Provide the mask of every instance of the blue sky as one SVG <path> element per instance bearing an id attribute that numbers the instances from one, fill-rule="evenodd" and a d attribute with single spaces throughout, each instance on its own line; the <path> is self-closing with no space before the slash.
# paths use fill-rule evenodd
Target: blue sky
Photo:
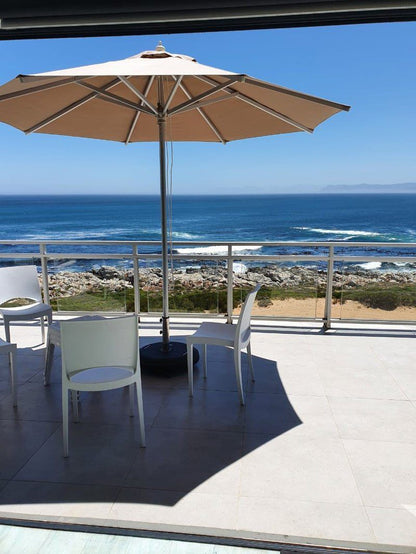
<path id="1" fill-rule="evenodd" d="M 0 82 L 4 83 L 20 73 L 33 73 L 119 59 L 154 47 L 160 39 L 169 51 L 192 55 L 201 63 L 242 73 L 351 106 L 351 112 L 337 114 L 317 128 L 314 134 L 298 133 L 232 142 L 226 145 L 202 143 L 174 144 L 173 190 L 175 194 L 317 192 L 327 184 L 385 183 L 416 182 L 416 70 L 416 22 L 403 23 L 199 34 L 0 42 Z M 110 194 L 159 194 L 158 149 L 156 144 L 137 143 L 126 146 L 112 142 L 36 134 L 28 136 L 0 122 L 0 145 L 1 153 L 0 194 Z"/>

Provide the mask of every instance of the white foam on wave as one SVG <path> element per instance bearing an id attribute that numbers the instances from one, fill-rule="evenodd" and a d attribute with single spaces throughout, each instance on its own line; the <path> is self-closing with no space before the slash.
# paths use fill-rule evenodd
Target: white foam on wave
<path id="1" fill-rule="evenodd" d="M 173 231 L 172 233 L 172 237 L 174 238 L 181 239 L 197 239 L 201 237 L 199 235 L 183 232 L 177 232 Z"/>
<path id="2" fill-rule="evenodd" d="M 200 235 L 190 233 L 186 232 L 174 231 L 172 233 L 172 238 L 177 239 L 201 239 Z M 154 235 L 161 236 L 161 228 L 141 228 L 137 230 L 137 236 L 144 235 Z"/>
<path id="3" fill-rule="evenodd" d="M 137 236 L 150 234 L 161 236 L 161 230 L 157 228 L 145 228 L 136 230 L 133 228 L 110 228 L 101 231 L 99 230 L 73 231 L 60 231 L 58 232 L 52 231 L 36 234 L 26 234 L 22 239 L 39 241 L 50 240 L 114 240 L 114 238 L 120 235 L 126 235 L 130 234 L 134 231 Z M 197 239 L 201 237 L 199 235 L 183 232 L 173 232 L 172 237 L 176 239 Z"/>
<path id="4" fill-rule="evenodd" d="M 186 247 L 177 248 L 176 252 L 180 254 L 209 255 L 226 255 L 228 252 L 227 246 L 217 245 L 215 246 L 199 246 L 190 248 Z M 249 246 L 250 245 L 242 246 L 233 246 L 233 253 L 238 252 L 249 252 L 263 248 L 261 245 Z"/>
<path id="5" fill-rule="evenodd" d="M 107 231 L 92 231 L 71 231 L 49 232 L 38 234 L 26 234 L 22 239 L 39 241 L 46 240 L 98 240 L 108 238 L 109 232 Z M 116 230 L 111 230 L 111 234 L 119 234 L 123 231 L 115 229 Z"/>
<path id="6" fill-rule="evenodd" d="M 247 273 L 248 269 L 246 265 L 239 262 L 234 262 L 233 265 L 233 272 L 237 274 L 243 274 Z"/>
<path id="7" fill-rule="evenodd" d="M 310 231 L 321 234 L 349 235 L 351 238 L 357 236 L 381 236 L 381 234 L 377 232 L 351 230 L 329 229 L 315 228 L 296 226 L 298 227 L 293 227 L 293 229 Z M 346 240 L 348 239 L 343 239 Z"/>
<path id="8" fill-rule="evenodd" d="M 361 264 L 357 264 L 359 268 L 360 267 L 367 270 L 373 270 L 378 269 L 382 266 L 381 262 L 368 262 Z"/>

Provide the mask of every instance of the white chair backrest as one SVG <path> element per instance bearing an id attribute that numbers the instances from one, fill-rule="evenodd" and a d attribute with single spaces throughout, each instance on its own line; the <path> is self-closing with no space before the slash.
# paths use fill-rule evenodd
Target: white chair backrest
<path id="1" fill-rule="evenodd" d="M 10 300 L 17 298 L 27 298 L 36 301 L 42 302 L 42 295 L 38 279 L 37 268 L 33 264 L 32 266 L 16 266 L 0 268 L 0 305 Z"/>
<path id="2" fill-rule="evenodd" d="M 236 339 L 234 339 L 244 346 L 249 340 L 250 338 L 250 324 L 251 314 L 254 302 L 258 291 L 261 287 L 259 283 L 254 289 L 247 294 L 245 301 L 241 309 L 240 314 L 237 325 L 236 334 Z"/>
<path id="3" fill-rule="evenodd" d="M 61 348 L 63 367 L 67 376 L 84 369 L 95 367 L 127 367 L 136 370 L 138 359 L 138 323 L 137 316 L 133 315 L 118 318 L 84 321 L 71 321 L 61 322 Z"/>

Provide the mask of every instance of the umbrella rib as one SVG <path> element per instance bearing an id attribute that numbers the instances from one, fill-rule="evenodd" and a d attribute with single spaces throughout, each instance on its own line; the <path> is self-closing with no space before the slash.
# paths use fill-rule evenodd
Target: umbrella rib
<path id="1" fill-rule="evenodd" d="M 153 113 L 150 109 L 140 105 L 118 96 L 107 92 L 101 88 L 96 87 L 83 81 L 76 81 L 79 85 L 84 87 L 97 93 L 100 98 L 107 101 L 112 102 L 121 106 L 131 108 L 131 109 L 145 113 L 149 115 L 153 115 Z"/>
<path id="2" fill-rule="evenodd" d="M 25 96 L 29 94 L 35 93 L 54 88 L 58 87 L 63 86 L 72 82 L 76 82 L 76 78 L 72 77 L 71 78 L 63 79 L 59 81 L 54 81 L 54 82 L 41 85 L 23 90 L 5 94 L 0 96 L 0 101 L 8 100 L 14 98 Z"/>
<path id="3" fill-rule="evenodd" d="M 98 96 L 98 93 L 90 93 L 90 94 L 58 111 L 47 118 L 37 123 L 30 128 L 24 131 L 26 135 L 37 131 L 68 113 L 79 107 Z M 113 80 L 105 86 L 106 90 L 113 87 L 119 82 L 117 78 Z"/>
<path id="4" fill-rule="evenodd" d="M 163 115 L 166 115 L 168 111 L 169 106 L 171 103 L 175 94 L 176 94 L 178 88 L 181 84 L 183 77 L 183 75 L 178 77 L 173 76 L 173 78 L 176 82 L 170 93 L 163 109 Z"/>
<path id="5" fill-rule="evenodd" d="M 126 77 L 122 76 L 118 76 L 119 80 L 125 84 L 142 102 L 142 104 L 143 104 L 147 105 L 154 114 L 157 115 L 157 110 L 153 105 L 146 97 L 146 95 L 140 92 Z"/>
<path id="6" fill-rule="evenodd" d="M 246 95 L 237 91 L 229 86 L 225 91 L 225 92 L 231 95 L 232 93 L 237 98 L 249 104 L 258 109 L 267 113 L 272 116 L 292 125 L 300 130 L 310 133 L 312 133 L 314 129 L 309 128 L 287 116 L 252 99 Z M 216 81 L 206 76 L 197 76 L 198 79 L 211 84 L 216 83 Z"/>
<path id="7" fill-rule="evenodd" d="M 126 138 L 125 142 L 126 146 L 129 142 L 135 128 L 141 112 L 137 111 L 133 120 Z M 155 77 L 151 76 L 148 81 L 148 82 L 144 91 L 144 96 L 148 96 L 147 95 L 154 81 Z"/>
<path id="8" fill-rule="evenodd" d="M 196 108 L 197 111 L 204 120 L 220 141 L 224 144 L 227 142 L 221 134 L 220 132 L 209 117 L 204 112 L 201 108 Z M 180 87 L 188 98 L 191 98 L 191 95 L 184 84 L 181 83 Z"/>
<path id="9" fill-rule="evenodd" d="M 208 97 L 220 91 L 228 88 L 232 84 L 237 81 L 243 81 L 245 76 L 239 75 L 235 75 L 226 82 L 222 84 L 214 82 L 218 85 L 209 90 L 204 92 L 199 95 L 194 97 L 187 101 L 175 107 L 169 111 L 169 115 L 173 115 L 187 109 L 191 106 L 198 103 Z"/>

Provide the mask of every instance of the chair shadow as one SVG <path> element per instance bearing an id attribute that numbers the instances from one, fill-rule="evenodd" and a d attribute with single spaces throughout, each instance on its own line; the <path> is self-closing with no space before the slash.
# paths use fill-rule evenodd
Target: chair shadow
<path id="1" fill-rule="evenodd" d="M 7 511 L 7 506 L 25 505 L 25 510 L 29 512 L 38 504 L 59 504 L 107 502 L 146 504 L 173 506 L 191 492 L 200 487 L 210 488 L 217 475 L 228 468 L 233 482 L 233 468 L 244 456 L 302 424 L 285 391 L 276 361 L 252 354 L 257 379 L 254 383 L 250 380 L 246 353 L 242 355 L 243 379 L 246 401 L 244 408 L 239 403 L 231 350 L 213 346 L 208 349 L 208 378 L 204 379 L 200 363 L 194 368 L 194 397 L 189 399 L 186 373 L 167 378 L 142 372 L 147 447 L 138 447 L 137 418 L 129 417 L 128 389 L 122 389 L 103 393 L 81 394 L 80 423 L 70 424 L 70 458 L 64 459 L 62 454 L 61 397 L 59 348 L 56 349 L 50 385 L 43 387 L 43 367 L 21 382 L 18 391 L 18 408 L 13 410 L 10 393 L 3 398 L 0 413 L 0 437 L 6 453 L 0 460 L 0 512 Z M 20 359 L 29 360 L 31 349 L 21 349 Z M 222 492 L 227 493 L 227 483 Z"/>

